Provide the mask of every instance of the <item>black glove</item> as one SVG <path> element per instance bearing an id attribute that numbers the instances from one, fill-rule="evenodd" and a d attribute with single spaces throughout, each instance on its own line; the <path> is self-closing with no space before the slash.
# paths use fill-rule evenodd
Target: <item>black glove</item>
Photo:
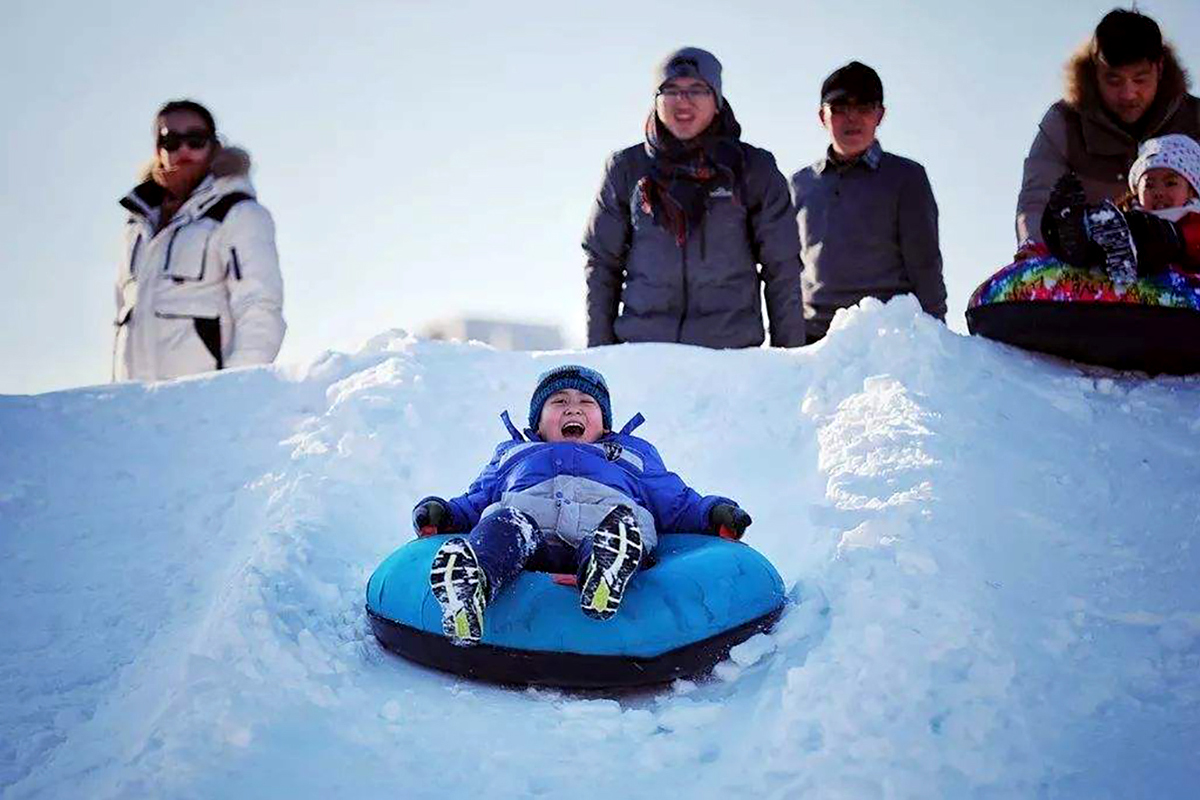
<path id="1" fill-rule="evenodd" d="M 1136 247 L 1138 272 L 1143 277 L 1163 270 L 1173 264 L 1183 264 L 1186 260 L 1186 246 L 1178 226 L 1175 222 L 1160 218 L 1146 212 L 1130 211 L 1125 214 L 1130 233 Z"/>
<path id="2" fill-rule="evenodd" d="M 709 523 L 710 531 L 725 538 L 741 539 L 745 532 L 746 528 L 752 524 L 752 519 L 746 511 L 734 504 L 718 503 L 711 508 L 709 515 Z"/>
<path id="3" fill-rule="evenodd" d="M 1073 266 L 1084 267 L 1097 263 L 1097 255 L 1089 242 L 1083 218 L 1086 207 L 1086 200 L 1082 184 L 1074 173 L 1068 172 L 1059 178 L 1052 189 L 1042 216 L 1041 229 L 1044 242 L 1051 253 L 1062 262 Z M 1102 253 L 1098 263 L 1103 263 Z"/>
<path id="4" fill-rule="evenodd" d="M 429 499 L 417 505 L 413 510 L 412 517 L 414 530 L 421 536 L 429 535 L 443 531 L 449 526 L 451 519 L 450 511 L 445 503 L 436 499 Z"/>

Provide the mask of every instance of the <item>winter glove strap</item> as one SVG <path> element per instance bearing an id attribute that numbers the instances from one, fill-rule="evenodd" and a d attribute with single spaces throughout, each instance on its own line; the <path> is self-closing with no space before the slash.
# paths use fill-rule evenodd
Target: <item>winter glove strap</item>
<path id="1" fill-rule="evenodd" d="M 716 503 L 709 512 L 709 526 L 710 532 L 727 539 L 740 540 L 748 527 L 753 523 L 749 514 L 738 506 L 726 503 Z"/>
<path id="2" fill-rule="evenodd" d="M 419 536 L 426 536 L 442 532 L 448 528 L 451 520 L 449 510 L 445 503 L 437 499 L 429 499 L 418 504 L 413 510 L 412 516 L 414 529 Z"/>

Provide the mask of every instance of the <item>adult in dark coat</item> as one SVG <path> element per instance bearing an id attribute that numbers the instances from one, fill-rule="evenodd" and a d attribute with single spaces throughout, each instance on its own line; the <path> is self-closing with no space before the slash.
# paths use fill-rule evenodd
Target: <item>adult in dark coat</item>
<path id="1" fill-rule="evenodd" d="M 1043 118 L 1024 164 L 1022 187 L 1017 201 L 1016 232 L 1018 243 L 1041 242 L 1041 219 L 1054 183 L 1066 172 L 1077 173 L 1089 204 L 1120 197 L 1126 192 L 1127 174 L 1144 140 L 1176 132 L 1200 139 L 1200 100 L 1188 92 L 1189 79 L 1170 45 L 1164 42 L 1156 21 L 1138 12 L 1118 9 L 1104 16 L 1090 40 L 1073 54 L 1067 65 L 1064 97 L 1049 108 Z"/>
<path id="2" fill-rule="evenodd" d="M 905 294 L 914 294 L 925 312 L 943 321 L 946 313 L 946 292 L 939 241 L 937 204 L 925 170 L 918 162 L 883 150 L 875 135 L 884 114 L 882 82 L 873 68 L 855 60 L 829 74 L 821 86 L 818 118 L 831 139 L 823 158 L 792 175 L 791 186 L 802 246 L 804 308 L 808 341 L 815 342 L 824 337 L 838 309 L 851 307 L 868 296 L 883 300 Z"/>
<path id="3" fill-rule="evenodd" d="M 804 344 L 798 236 L 787 185 L 771 153 L 741 142 L 741 128 L 721 90 L 721 64 L 710 52 L 691 47 L 672 52 L 657 68 L 655 106 L 647 119 L 644 142 L 611 155 L 585 234 L 588 346 L 633 342 L 677 342 L 717 348 L 749 347 L 761 345 L 765 338 L 761 307 L 765 287 L 771 346 L 791 347 Z"/>

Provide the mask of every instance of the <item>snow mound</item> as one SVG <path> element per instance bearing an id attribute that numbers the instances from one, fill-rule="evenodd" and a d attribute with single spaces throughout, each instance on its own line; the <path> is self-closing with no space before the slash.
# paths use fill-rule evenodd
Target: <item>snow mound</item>
<path id="1" fill-rule="evenodd" d="M 423 342 L 397 330 L 379 335 L 356 354 L 328 353 L 307 367 L 242 370 L 156 385 L 122 385 L 0 400 L 0 768 L 3 797 L 398 796 L 623 796 L 891 798 L 1184 796 L 1200 782 L 1200 491 L 1200 382 L 1094 372 L 951 332 L 901 298 L 841 312 L 824 342 L 801 350 L 716 352 L 680 346 L 635 345 L 572 353 L 502 353 L 482 346 Z M 639 410 L 664 459 L 698 489 L 736 496 L 755 517 L 747 539 L 777 564 L 795 601 L 776 628 L 736 648 L 710 679 L 617 698 L 478 685 L 417 667 L 380 649 L 363 618 L 363 587 L 376 564 L 411 535 L 407 519 L 416 498 L 463 490 L 505 433 L 496 415 L 506 408 L 522 419 L 536 374 L 568 359 L 600 369 L 610 381 L 618 424 Z"/>

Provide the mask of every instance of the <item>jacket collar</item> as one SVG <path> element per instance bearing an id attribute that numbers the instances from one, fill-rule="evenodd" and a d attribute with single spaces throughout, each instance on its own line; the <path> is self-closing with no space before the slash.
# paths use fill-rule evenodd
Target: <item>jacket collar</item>
<path id="1" fill-rule="evenodd" d="M 240 193 L 255 197 L 255 191 L 247 175 L 241 174 L 231 175 L 218 178 L 209 173 L 176 212 L 174 219 L 189 221 L 200 216 L 222 198 L 233 193 Z M 134 188 L 119 201 L 120 205 L 136 215 L 148 219 L 160 209 L 165 193 L 164 189 L 152 180 L 147 180 Z"/>
<path id="2" fill-rule="evenodd" d="M 847 171 L 860 164 L 872 171 L 878 171 L 880 164 L 883 150 L 877 138 L 862 155 L 849 161 L 845 161 L 838 158 L 833 151 L 832 146 L 828 147 L 825 156 L 814 164 L 814 169 L 818 174 L 822 174 L 831 166 L 837 171 Z"/>
<path id="3" fill-rule="evenodd" d="M 541 439 L 533 429 L 527 429 L 522 433 L 512 421 L 508 412 L 504 410 L 500 417 L 514 441 L 520 441 L 541 442 Z M 623 426 L 617 435 L 629 435 L 645 421 L 644 417 L 639 411 Z M 602 436 L 599 441 L 603 441 L 612 437 L 615 434 L 611 431 Z"/>
<path id="4" fill-rule="evenodd" d="M 1122 127 L 1107 113 L 1101 108 L 1089 106 L 1080 111 L 1082 135 L 1087 152 L 1097 155 L 1123 155 L 1140 142 L 1155 137 L 1178 110 L 1185 96 L 1176 95 L 1168 98 L 1159 97 L 1147 112 L 1137 134 Z"/>
<path id="5" fill-rule="evenodd" d="M 1183 217 L 1189 214 L 1200 214 L 1200 200 L 1194 199 L 1188 201 L 1185 205 L 1175 208 L 1147 212 L 1157 217 L 1174 222 L 1178 222 Z"/>

